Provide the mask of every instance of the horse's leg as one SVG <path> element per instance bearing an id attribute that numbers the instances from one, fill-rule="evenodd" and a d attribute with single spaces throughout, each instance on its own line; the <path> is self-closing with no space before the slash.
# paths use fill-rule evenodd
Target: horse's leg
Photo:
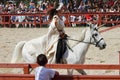
<path id="1" fill-rule="evenodd" d="M 82 69 L 76 69 L 77 71 L 83 75 L 87 75 L 87 73 Z"/>
<path id="2" fill-rule="evenodd" d="M 84 70 L 80 69 L 75 69 L 76 71 L 83 75 L 87 75 L 87 74 Z M 68 75 L 72 75 L 73 73 L 73 69 L 67 69 L 67 71 Z"/>
<path id="3" fill-rule="evenodd" d="M 87 73 L 82 69 L 76 69 L 77 71 L 83 75 L 87 75 Z M 81 61 L 79 64 L 84 64 L 85 60 L 85 56 L 82 56 Z"/>
<path id="4" fill-rule="evenodd" d="M 72 75 L 73 73 L 73 69 L 67 69 L 67 71 L 68 75 Z"/>

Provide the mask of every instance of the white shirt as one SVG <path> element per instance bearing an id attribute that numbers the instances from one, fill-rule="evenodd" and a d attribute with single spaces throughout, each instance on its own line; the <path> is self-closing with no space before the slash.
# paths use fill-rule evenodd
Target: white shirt
<path id="1" fill-rule="evenodd" d="M 42 66 L 38 67 L 35 69 L 35 80 L 51 80 L 51 78 L 53 78 L 55 74 L 55 71 L 51 69 L 46 68 Z"/>
<path id="2" fill-rule="evenodd" d="M 75 18 L 77 18 L 73 15 L 71 15 L 70 18 L 71 18 L 71 22 L 75 22 Z"/>

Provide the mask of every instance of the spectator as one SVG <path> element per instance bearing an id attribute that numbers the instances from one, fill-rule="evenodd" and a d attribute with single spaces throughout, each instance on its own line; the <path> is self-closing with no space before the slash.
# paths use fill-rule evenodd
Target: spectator
<path id="1" fill-rule="evenodd" d="M 2 16 L 2 22 L 9 22 L 10 18 L 9 16 Z M 3 13 L 1 14 L 10 14 L 8 12 L 9 10 L 8 9 L 4 9 Z M 8 27 L 9 27 L 9 24 L 8 23 L 3 26 Z"/>
<path id="2" fill-rule="evenodd" d="M 0 6 L 0 11 L 1 13 L 2 9 L 4 6 L 1 1 Z"/>
<path id="3" fill-rule="evenodd" d="M 85 17 L 86 17 L 86 21 L 92 21 L 92 16 L 88 14 L 86 14 Z"/>
<path id="4" fill-rule="evenodd" d="M 69 11 L 70 12 L 74 12 L 74 3 L 73 5 L 74 1 L 73 0 L 69 0 L 69 2 L 67 6 L 67 7 Z"/>
<path id="5" fill-rule="evenodd" d="M 29 5 L 29 9 L 34 9 L 35 7 L 35 3 L 34 2 L 30 2 Z"/>
<path id="6" fill-rule="evenodd" d="M 71 14 L 70 19 L 72 27 L 75 27 L 76 25 L 76 23 L 74 23 L 76 20 L 76 16 L 72 15 Z"/>
<path id="7" fill-rule="evenodd" d="M 107 4 L 108 4 L 109 7 L 113 7 L 114 3 L 114 1 L 113 0 L 109 0 Z"/>
<path id="8" fill-rule="evenodd" d="M 82 12 L 86 13 L 93 12 L 120 12 L 120 0 L 58 0 L 58 2 L 62 2 L 64 4 L 63 8 L 64 8 L 63 12 L 66 13 L 66 12 L 69 13 Z M 25 3 L 24 5 L 24 2 L 20 1 L 20 3 L 16 3 L 19 5 L 15 5 L 17 4 L 13 2 L 8 2 L 7 0 L 6 5 L 4 2 L 4 5 L 1 1 L 0 4 L 0 13 L 5 13 L 5 14 L 17 12 L 17 14 L 24 13 L 45 13 L 52 8 L 56 6 L 53 5 L 57 3 L 54 1 L 53 3 L 53 0 L 38 0 L 37 5 L 34 1 L 33 3 L 33 0 L 30 0 L 30 2 L 27 7 Z M 39 19 L 37 21 L 45 22 L 48 21 L 48 16 L 44 15 L 46 16 L 42 16 L 40 19 L 40 16 L 37 16 L 36 19 Z M 112 15 L 113 17 L 110 16 L 110 18 L 113 18 L 109 20 L 111 21 L 120 20 L 119 15 Z M 2 21 L 5 20 L 3 21 L 8 22 L 9 19 L 8 16 L 4 17 L 4 19 L 2 15 Z M 94 21 L 91 19 L 95 19 L 96 15 L 94 17 L 94 15 L 90 18 L 89 16 L 87 17 L 88 19 Z M 16 21 L 14 17 L 13 17 L 10 19 L 14 21 L 12 22 Z M 84 20 L 84 19 L 83 16 L 81 20 L 81 16 L 79 21 Z M 32 23 L 34 20 L 33 18 L 35 17 L 32 17 Z M 76 19 L 79 19 L 79 16 L 77 16 Z M 69 17 L 65 17 L 65 16 L 62 18 L 67 18 Z M 19 11 L 16 10 L 19 9 Z M 86 17 L 85 15 L 84 17 Z M 104 15 L 103 17 L 105 17 Z M 29 22 L 31 22 L 30 20 Z"/>
<path id="9" fill-rule="evenodd" d="M 81 1 L 79 7 L 78 8 L 78 12 L 86 12 L 84 11 L 85 9 L 85 3 Z"/>
<path id="10" fill-rule="evenodd" d="M 51 69 L 49 69 L 45 67 L 48 61 L 46 56 L 44 54 L 40 54 L 40 56 L 39 54 L 37 58 L 37 62 L 39 66 L 39 67 L 36 68 L 35 73 L 35 80 L 50 80 L 56 76 L 56 75 L 60 75 L 59 74 L 58 72 Z"/>
<path id="11" fill-rule="evenodd" d="M 23 11 L 26 7 L 24 3 L 22 2 L 24 1 L 21 1 L 18 7 L 22 9 Z"/>

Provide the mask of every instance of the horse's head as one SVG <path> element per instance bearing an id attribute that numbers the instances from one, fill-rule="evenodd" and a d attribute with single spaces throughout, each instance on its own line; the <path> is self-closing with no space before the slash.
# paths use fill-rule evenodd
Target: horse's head
<path id="1" fill-rule="evenodd" d="M 90 26 L 91 35 L 91 39 L 92 43 L 94 43 L 96 47 L 100 47 L 98 48 L 103 49 L 106 47 L 106 44 L 103 38 L 102 36 L 101 38 L 100 32 L 97 30 L 99 29 L 97 24 L 89 24 Z"/>

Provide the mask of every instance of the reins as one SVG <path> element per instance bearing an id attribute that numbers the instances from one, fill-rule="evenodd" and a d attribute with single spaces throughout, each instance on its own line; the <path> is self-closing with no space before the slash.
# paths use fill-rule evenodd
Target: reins
<path id="1" fill-rule="evenodd" d="M 95 44 L 91 43 L 91 42 L 85 42 L 83 41 L 82 40 L 81 41 L 76 39 L 67 38 L 68 40 L 77 41 L 77 42 L 88 43 L 88 44 L 93 44 L 94 46 Z M 90 39 L 91 39 L 91 38 Z M 90 40 L 91 41 L 91 40 Z"/>

